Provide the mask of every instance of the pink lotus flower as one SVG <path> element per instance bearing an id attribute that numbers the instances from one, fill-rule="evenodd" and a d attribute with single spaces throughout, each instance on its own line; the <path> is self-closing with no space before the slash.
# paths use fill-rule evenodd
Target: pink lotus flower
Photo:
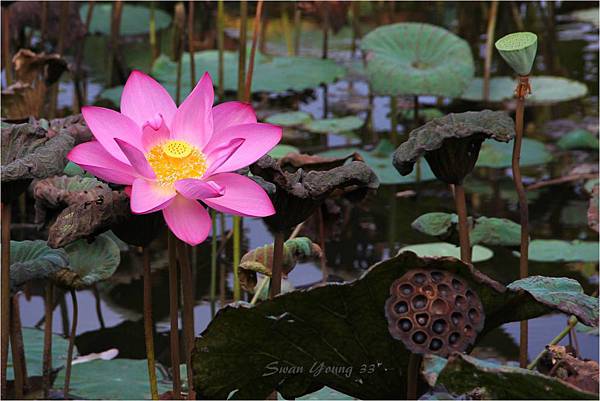
<path id="1" fill-rule="evenodd" d="M 251 106 L 240 102 L 227 102 L 213 107 L 214 94 L 211 76 L 206 72 L 192 92 L 178 108 L 166 90 L 152 78 L 135 70 L 128 79 L 121 98 L 120 113 L 100 107 L 84 107 L 82 113 L 96 140 L 78 145 L 66 157 L 102 180 L 118 184 L 131 185 L 131 211 L 137 215 L 161 210 L 168 226 L 177 237 L 189 244 L 194 245 L 204 241 L 210 231 L 211 221 L 205 208 L 198 200 L 220 212 L 244 216 L 264 217 L 274 213 L 273 205 L 264 190 L 249 178 L 231 172 L 249 165 L 264 155 L 280 141 L 282 134 L 281 127 L 259 123 Z"/>

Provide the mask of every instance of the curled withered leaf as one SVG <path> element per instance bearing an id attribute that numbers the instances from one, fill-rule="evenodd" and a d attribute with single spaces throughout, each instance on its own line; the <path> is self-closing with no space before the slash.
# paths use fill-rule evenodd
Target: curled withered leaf
<path id="1" fill-rule="evenodd" d="M 253 292 L 257 283 L 257 273 L 264 274 L 270 276 L 272 272 L 273 254 L 274 244 L 269 244 L 262 247 L 257 248 L 248 252 L 241 258 L 240 266 L 240 284 L 245 291 Z M 284 276 L 291 272 L 298 261 L 303 261 L 312 258 L 319 259 L 322 255 L 322 251 L 319 246 L 306 237 L 298 237 L 284 242 L 282 268 Z"/>
<path id="2" fill-rule="evenodd" d="M 50 136 L 47 130 L 32 120 L 28 123 L 18 124 L 3 124 L 1 132 L 1 158 L 0 177 L 2 184 L 3 196 L 8 196 L 7 201 L 10 201 L 24 191 L 32 179 L 42 179 L 62 173 L 67 162 L 66 155 L 74 145 L 74 138 L 63 130 Z"/>
<path id="3" fill-rule="evenodd" d="M 279 162 L 265 155 L 250 167 L 251 172 L 262 179 L 258 181 L 268 193 L 276 209 L 276 214 L 265 218 L 265 222 L 276 231 L 283 231 L 300 223 L 310 216 L 325 199 L 332 196 L 345 196 L 362 199 L 368 190 L 374 190 L 380 185 L 376 175 L 367 164 L 361 161 L 351 161 L 343 165 L 318 171 L 307 171 L 303 168 L 299 168 L 294 171 L 290 171 L 291 163 L 285 171 Z M 340 163 L 336 159 L 333 165 Z"/>
<path id="4" fill-rule="evenodd" d="M 3 112 L 8 118 L 13 119 L 25 118 L 29 116 L 39 117 L 41 115 L 45 102 L 46 93 L 49 86 L 57 81 L 64 71 L 68 69 L 67 62 L 57 54 L 34 53 L 33 51 L 26 49 L 21 49 L 15 55 L 12 60 L 14 65 L 16 82 L 7 88 L 2 94 Z"/>
<path id="5" fill-rule="evenodd" d="M 306 171 L 322 171 L 341 166 L 345 164 L 349 160 L 358 161 L 362 161 L 362 159 L 358 153 L 354 153 L 345 157 L 328 157 L 291 152 L 279 159 L 279 163 L 282 169 L 286 171 L 294 171 L 300 168 Z"/>
<path id="6" fill-rule="evenodd" d="M 72 115 L 62 118 L 53 119 L 48 122 L 48 135 L 53 136 L 58 134 L 61 132 L 65 132 L 72 136 L 75 140 L 75 145 L 92 140 L 93 136 L 81 113 L 76 115 Z M 37 120 L 41 122 L 45 120 Z"/>
<path id="7" fill-rule="evenodd" d="M 77 176 L 70 177 L 60 176 L 37 181 L 33 186 L 32 190 L 36 203 L 36 221 L 40 223 L 52 221 L 49 228 L 48 245 L 54 248 L 62 247 L 78 239 L 92 237 L 107 230 L 113 225 L 125 219 L 130 215 L 129 198 L 125 193 L 113 190 L 105 184 L 93 178 Z"/>
<path id="8" fill-rule="evenodd" d="M 561 380 L 571 384 L 583 391 L 598 394 L 599 380 L 599 367 L 598 362 L 591 360 L 581 360 L 572 355 L 568 352 L 566 347 L 558 345 L 551 345 L 547 347 L 547 352 L 538 364 L 538 370 L 545 374 L 559 378 Z"/>
<path id="9" fill-rule="evenodd" d="M 484 110 L 476 112 L 452 113 L 440 118 L 434 119 L 422 126 L 412 131 L 408 140 L 398 147 L 393 156 L 393 164 L 401 175 L 407 175 L 411 173 L 414 165 L 420 156 L 424 156 L 436 177 L 449 184 L 461 184 L 465 176 L 471 172 L 474 167 L 478 157 L 481 144 L 485 139 L 490 138 L 503 142 L 509 142 L 515 134 L 513 121 L 505 112 Z"/>

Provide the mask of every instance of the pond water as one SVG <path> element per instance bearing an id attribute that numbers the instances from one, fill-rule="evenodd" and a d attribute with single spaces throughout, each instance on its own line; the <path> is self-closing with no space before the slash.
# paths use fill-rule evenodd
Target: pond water
<path id="1" fill-rule="evenodd" d="M 381 185 L 376 195 L 343 210 L 347 215 L 342 227 L 337 226 L 338 236 L 326 239 L 329 279 L 338 281 L 358 278 L 372 264 L 390 256 L 406 245 L 434 241 L 410 228 L 410 223 L 419 216 L 431 211 L 454 212 L 454 204 L 448 188 L 436 180 L 414 185 Z M 96 299 L 91 291 L 78 292 L 80 314 L 79 319 L 77 345 L 81 353 L 97 352 L 118 347 L 121 357 L 144 358 L 142 310 L 141 256 L 135 248 L 122 253 L 122 264 L 114 278 L 98 286 L 101 309 L 106 329 L 102 329 L 95 311 Z M 527 107 L 527 134 L 545 142 L 554 142 L 557 133 L 547 132 L 544 127 L 549 120 L 568 119 L 581 120 L 585 115 L 597 119 L 598 101 L 598 29 L 587 23 L 577 23 L 565 16 L 558 16 L 556 49 L 562 70 L 569 77 L 586 83 L 590 93 L 584 99 L 552 106 Z M 532 236 L 537 239 L 548 238 L 598 240 L 598 234 L 588 229 L 586 215 L 588 199 L 579 186 L 564 185 L 547 187 L 533 192 L 530 204 Z M 479 185 L 467 189 L 470 214 L 508 218 L 514 221 L 519 220 L 515 194 L 510 190 L 497 190 L 511 187 L 510 171 L 500 170 L 476 169 L 474 176 Z M 158 332 L 157 353 L 161 362 L 168 364 L 166 353 L 168 329 L 168 283 L 166 269 L 165 241 L 162 237 L 152 245 L 154 277 L 154 315 Z M 200 334 L 208 325 L 211 315 L 208 301 L 210 248 L 209 241 L 197 247 L 195 274 L 195 333 Z M 516 361 L 518 357 L 518 323 L 505 325 L 487 334 L 474 351 L 476 355 L 503 361 Z M 583 264 L 545 263 L 531 262 L 530 275 L 565 276 L 578 280 L 589 295 L 597 288 L 597 267 Z M 505 284 L 518 278 L 518 259 L 509 248 L 492 247 L 494 258 L 474 265 L 493 278 Z M 553 315 L 529 321 L 529 358 L 535 357 L 553 337 L 565 327 L 567 316 Z M 331 115 L 351 98 L 365 101 L 368 88 L 364 79 L 329 84 L 328 97 Z M 557 175 L 578 160 L 597 162 L 588 155 L 578 153 L 573 156 L 557 156 L 550 164 L 525 170 L 526 180 L 531 182 Z M 272 242 L 273 236 L 260 219 L 244 219 L 244 249 L 251 249 Z M 44 314 L 40 288 L 32 285 L 30 301 L 21 296 L 21 313 L 24 326 L 34 326 Z M 322 275 L 318 262 L 299 264 L 289 277 L 295 287 L 305 287 L 321 281 Z M 389 130 L 389 98 L 374 97 L 373 125 L 380 136 L 385 136 Z M 578 332 L 577 339 L 583 357 L 599 360 L 598 337 Z M 323 114 L 323 88 L 317 88 L 313 97 L 300 102 L 300 109 L 320 118 Z M 70 322 L 71 305 L 68 295 L 64 306 L 56 309 L 54 316 L 54 331 L 61 334 L 66 331 L 63 314 Z M 333 49 L 329 55 L 342 63 L 359 62 L 359 58 L 349 59 L 349 51 Z M 455 102 L 447 111 L 462 111 L 481 108 L 477 103 Z M 73 95 L 66 82 L 61 97 L 63 105 L 69 105 Z M 337 146 L 349 143 L 346 137 L 330 136 L 328 146 Z M 88 94 L 92 99 L 102 88 L 96 83 L 90 82 Z M 436 98 L 422 97 L 421 104 L 436 105 Z M 230 270 L 231 250 L 227 249 L 224 259 Z M 409 190 L 417 191 L 417 195 L 405 197 L 402 193 Z M 543 58 L 538 56 L 538 68 L 543 69 Z M 259 114 L 269 114 L 271 109 L 259 110 Z M 399 126 L 400 134 L 410 129 Z M 320 43 L 312 43 L 312 49 L 318 49 Z M 359 112 L 363 119 L 367 112 Z M 476 63 L 483 64 L 478 57 Z"/>

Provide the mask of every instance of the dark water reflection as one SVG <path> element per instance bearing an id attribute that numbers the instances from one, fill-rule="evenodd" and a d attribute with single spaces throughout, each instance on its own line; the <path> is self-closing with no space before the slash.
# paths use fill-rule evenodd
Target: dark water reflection
<path id="1" fill-rule="evenodd" d="M 413 186 L 382 186 L 375 196 L 347 211 L 350 217 L 339 239 L 329 239 L 326 245 L 331 277 L 341 280 L 350 280 L 359 277 L 370 264 L 391 256 L 404 245 L 433 241 L 410 228 L 410 223 L 423 213 L 435 211 L 454 212 L 454 204 L 447 188 L 435 181 Z M 143 328 L 140 322 L 142 306 L 141 257 L 134 249 L 123 254 L 123 263 L 114 279 L 99 286 L 103 315 L 107 329 L 100 331 L 95 309 L 95 298 L 89 290 L 78 293 L 80 311 L 77 344 L 81 353 L 96 352 L 115 347 L 119 349 L 122 357 L 144 358 Z M 589 24 L 576 23 L 564 16 L 558 16 L 556 51 L 560 58 L 559 68 L 562 75 L 585 82 L 591 93 L 586 99 L 549 107 L 532 107 L 527 110 L 528 128 L 537 139 L 550 141 L 542 126 L 550 119 L 580 117 L 587 115 L 597 116 L 598 98 L 598 30 Z M 538 191 L 530 204 L 532 233 L 535 238 L 550 238 L 598 240 L 598 234 L 588 229 L 586 219 L 587 197 L 579 187 L 557 186 Z M 477 169 L 476 174 L 490 190 L 483 194 L 467 194 L 471 214 L 504 217 L 518 222 L 517 204 L 514 196 L 508 200 L 490 194 L 498 193 L 494 188 L 504 182 L 511 182 L 506 171 L 493 172 Z M 168 300 L 165 243 L 157 241 L 153 245 L 154 289 L 154 313 L 157 331 L 164 334 L 157 336 L 158 359 L 167 364 Z M 513 361 L 518 357 L 518 323 L 506 325 L 486 335 L 474 352 L 481 356 Z M 195 308 L 195 331 L 198 335 L 210 321 L 210 308 L 207 302 L 209 282 L 209 242 L 198 247 L 195 286 L 198 304 Z M 566 324 L 566 315 L 553 315 L 530 321 L 529 357 L 534 357 Z M 475 265 L 485 273 L 505 284 L 518 278 L 518 258 L 512 254 L 512 250 L 495 247 L 493 259 Z M 589 295 L 597 288 L 597 266 L 591 268 L 596 271 L 593 280 L 574 264 L 531 262 L 530 275 L 565 276 L 578 280 Z M 559 175 L 575 158 L 598 163 L 591 155 L 576 155 L 556 158 L 550 165 L 525 170 L 528 179 L 533 180 Z M 273 241 L 273 237 L 260 219 L 245 219 L 244 245 L 247 250 Z M 305 263 L 297 266 L 289 277 L 295 286 L 304 286 L 320 281 L 322 276 L 317 263 Z M 22 297 L 21 313 L 24 326 L 33 326 L 43 314 L 42 298 L 34 295 L 29 302 Z M 387 98 L 375 97 L 374 126 L 383 136 L 389 129 L 389 102 Z M 598 337 L 579 333 L 578 338 L 583 357 L 598 360 Z M 329 100 L 332 107 L 347 100 L 350 83 L 344 81 L 329 86 Z M 322 117 L 322 89 L 317 89 L 313 100 L 301 104 L 301 109 L 312 113 L 316 117 Z M 353 94 L 366 95 L 367 87 L 365 81 L 352 81 Z M 54 331 L 64 332 L 60 309 L 56 309 L 54 319 Z M 418 190 L 418 198 L 399 198 L 395 193 L 410 189 Z M 347 143 L 346 137 L 331 137 L 328 145 L 339 145 Z M 477 105 L 456 102 L 451 110 L 481 107 Z M 332 51 L 332 57 L 347 61 L 348 53 Z M 434 105 L 436 100 L 432 98 L 421 98 L 422 103 Z M 544 63 L 539 56 L 538 67 Z M 67 311 L 71 308 L 67 297 Z"/>

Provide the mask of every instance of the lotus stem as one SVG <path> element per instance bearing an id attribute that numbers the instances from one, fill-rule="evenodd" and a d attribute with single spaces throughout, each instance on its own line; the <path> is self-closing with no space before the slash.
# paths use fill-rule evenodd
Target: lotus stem
<path id="1" fill-rule="evenodd" d="M 322 207 L 318 207 L 318 214 L 320 245 L 322 253 L 320 259 L 320 265 L 322 273 L 322 283 L 326 283 L 328 279 L 328 273 L 326 261 L 325 242 L 325 227 L 323 214 Z"/>
<path id="2" fill-rule="evenodd" d="M 246 48 L 247 26 L 247 13 L 248 5 L 246 0 L 240 0 L 240 22 L 239 43 L 238 66 L 238 99 L 242 101 L 246 98 L 246 94 L 244 92 L 245 87 L 246 61 Z"/>
<path id="3" fill-rule="evenodd" d="M 151 398 L 158 401 L 159 397 L 157 383 L 154 344 L 153 334 L 154 334 L 152 314 L 152 285 L 151 268 L 150 253 L 147 246 L 142 247 L 143 265 L 143 305 L 145 343 L 148 369 L 149 381 L 151 393 Z"/>
<path id="4" fill-rule="evenodd" d="M 286 44 L 287 52 L 288 56 L 294 55 L 294 46 L 290 24 L 289 19 L 288 11 L 286 3 L 281 3 L 281 23 L 283 31 Z"/>
<path id="5" fill-rule="evenodd" d="M 211 318 L 215 316 L 216 308 L 216 298 L 217 276 L 217 229 L 216 212 L 213 210 L 210 211 L 211 217 L 211 225 L 212 229 L 211 244 L 211 269 L 210 292 L 210 296 Z"/>
<path id="6" fill-rule="evenodd" d="M 122 14 L 123 2 L 119 0 L 112 3 L 111 28 L 111 34 L 109 43 L 109 50 L 107 60 L 106 81 L 106 85 L 110 87 L 113 83 L 113 76 L 115 56 L 117 51 L 118 43 L 119 39 L 121 18 Z"/>
<path id="7" fill-rule="evenodd" d="M 459 236 L 461 260 L 466 263 L 471 263 L 471 247 L 469 237 L 468 216 L 464 188 L 462 184 L 454 184 L 454 194 L 456 210 L 458 216 Z"/>
<path id="8" fill-rule="evenodd" d="M 489 86 L 490 80 L 490 75 L 495 29 L 497 19 L 498 1 L 492 1 L 490 5 L 488 19 L 486 38 L 485 56 L 484 65 L 483 88 L 483 99 L 486 103 L 489 99 L 489 94 L 490 90 Z"/>
<path id="9" fill-rule="evenodd" d="M 185 21 L 185 9 L 183 3 L 178 2 L 175 7 L 175 20 L 174 27 L 175 25 L 174 41 L 176 45 L 174 49 L 175 59 L 177 63 L 176 74 L 176 104 L 179 105 L 181 98 L 182 61 L 183 55 L 183 45 L 185 37 L 185 31 L 184 27 Z M 191 90 L 193 90 L 192 86 Z"/>
<path id="10" fill-rule="evenodd" d="M 181 273 L 181 283 L 183 298 L 183 327 L 186 361 L 188 385 L 188 399 L 194 399 L 193 382 L 193 376 L 191 358 L 192 351 L 194 344 L 194 316 L 193 312 L 194 304 L 194 300 L 192 292 L 192 287 L 195 283 L 192 279 L 192 270 L 189 262 L 188 247 L 182 240 L 177 240 L 177 249 L 178 257 Z"/>
<path id="11" fill-rule="evenodd" d="M 295 3 L 294 10 L 294 20 L 293 24 L 294 28 L 294 55 L 298 57 L 300 50 L 300 45 L 302 22 L 301 20 L 302 14 L 301 10 L 297 3 Z"/>
<path id="12" fill-rule="evenodd" d="M 10 245 L 11 205 L 2 201 L 1 206 L 1 279 L 1 333 L 0 337 L 1 349 L 1 387 L 2 399 L 7 396 L 7 390 L 6 373 L 7 369 L 10 323 Z"/>
<path id="13" fill-rule="evenodd" d="M 226 266 L 222 261 L 219 265 L 219 291 L 220 295 L 219 297 L 221 306 L 225 305 L 226 287 Z M 220 249 L 224 249 L 227 240 L 225 234 L 226 231 L 225 216 L 224 214 L 219 214 L 220 232 Z M 219 250 L 217 253 L 217 260 L 220 253 Z"/>
<path id="14" fill-rule="evenodd" d="M 194 15 L 195 1 L 191 0 L 188 3 L 189 7 L 188 16 L 188 49 L 190 61 L 190 71 L 191 87 L 192 91 L 195 86 L 196 81 L 195 76 L 195 71 L 194 48 L 193 42 L 194 40 Z"/>
<path id="15" fill-rule="evenodd" d="M 413 115 L 414 120 L 413 121 L 413 125 L 415 129 L 419 126 L 419 99 L 418 95 L 415 95 L 413 99 L 414 104 Z M 419 158 L 416 163 L 415 170 L 415 181 L 418 185 L 421 181 L 421 159 Z"/>
<path id="16" fill-rule="evenodd" d="M 350 6 L 351 13 L 352 19 L 352 31 L 351 54 L 352 59 L 355 56 L 357 48 L 357 39 L 361 36 L 360 29 L 360 3 L 356 2 L 352 2 Z"/>
<path id="17" fill-rule="evenodd" d="M 529 76 L 520 76 L 516 91 L 517 95 L 517 103 L 515 121 L 515 137 L 512 158 L 513 179 L 518 196 L 520 213 L 521 235 L 520 251 L 519 270 L 519 277 L 522 279 L 528 277 L 528 258 L 529 236 L 529 219 L 527 198 L 525 189 L 522 180 L 520 165 L 520 159 L 523 135 L 524 113 L 524 104 L 526 94 L 530 93 Z M 520 321 L 520 342 L 519 363 L 522 368 L 527 367 L 528 333 L 528 321 Z"/>
<path id="18" fill-rule="evenodd" d="M 12 298 L 11 323 L 11 329 L 10 338 L 13 360 L 14 374 L 15 396 L 17 399 L 22 398 L 28 388 L 28 379 L 22 332 L 19 302 L 19 294 L 15 294 Z"/>
<path id="19" fill-rule="evenodd" d="M 173 233 L 169 231 L 168 236 L 169 279 L 169 294 L 170 316 L 170 342 L 171 362 L 173 382 L 173 399 L 181 399 L 181 386 L 179 365 L 180 367 L 179 344 L 178 309 L 178 295 L 177 272 L 177 266 L 176 247 L 177 240 Z"/>
<path id="20" fill-rule="evenodd" d="M 9 27 L 10 21 L 10 9 L 7 7 L 2 9 L 2 53 L 4 57 L 5 76 L 7 87 L 13 83 L 12 58 L 10 52 L 10 31 Z"/>
<path id="21" fill-rule="evenodd" d="M 319 4 L 322 6 L 322 31 L 323 35 L 322 44 L 322 59 L 328 59 L 328 42 L 329 20 L 329 6 L 328 2 L 323 2 Z"/>
<path id="22" fill-rule="evenodd" d="M 218 56 L 218 87 L 217 89 L 219 101 L 224 101 L 224 17 L 224 0 L 218 0 L 217 19 L 217 34 Z"/>
<path id="23" fill-rule="evenodd" d="M 78 317 L 78 305 L 76 291 L 71 288 L 70 293 L 73 306 L 71 330 L 70 332 L 65 374 L 65 378 L 63 392 L 65 398 L 68 398 L 69 387 L 70 383 L 72 363 L 73 357 L 74 344 L 76 333 Z"/>
<path id="24" fill-rule="evenodd" d="M 263 280 L 258 286 L 255 291 L 255 293 L 251 301 L 251 305 L 255 305 L 259 298 L 260 294 L 267 285 L 270 285 L 271 278 L 270 277 L 265 275 Z"/>
<path id="25" fill-rule="evenodd" d="M 254 28 L 250 56 L 248 67 L 248 71 L 246 77 L 245 92 L 245 101 L 249 103 L 251 98 L 251 90 L 254 67 L 255 56 L 257 44 L 262 24 L 261 25 L 261 20 L 263 5 L 263 0 L 258 0 L 256 8 L 256 12 L 254 22 Z"/>
<path id="26" fill-rule="evenodd" d="M 567 325 L 554 339 L 552 339 L 545 349 L 540 352 L 528 366 L 527 364 L 527 369 L 531 370 L 534 369 L 540 360 L 547 352 L 549 347 L 557 344 L 574 328 L 578 321 L 576 317 L 572 315 L 569 317 Z"/>
<path id="27" fill-rule="evenodd" d="M 233 290 L 234 294 L 234 301 L 239 301 L 241 297 L 240 283 L 239 280 L 239 266 L 241 255 L 240 251 L 241 241 L 240 228 L 241 218 L 238 216 L 233 216 L 233 266 L 234 286 Z"/>
<path id="28" fill-rule="evenodd" d="M 96 285 L 94 283 L 91 288 L 95 299 L 95 307 L 97 316 L 101 329 L 105 329 L 105 324 L 102 311 L 100 295 Z"/>
<path id="29" fill-rule="evenodd" d="M 397 105 L 397 96 L 390 96 L 390 122 L 391 126 L 390 133 L 390 141 L 396 146 L 398 145 L 397 122 L 397 112 L 398 114 Z"/>
<path id="30" fill-rule="evenodd" d="M 86 98 L 81 87 L 81 81 L 83 77 L 81 71 L 81 65 L 83 57 L 85 40 L 85 39 L 79 42 L 76 55 L 75 66 L 75 70 L 73 74 L 74 78 L 75 98 L 76 102 L 73 111 L 75 113 L 79 113 L 82 106 L 84 106 L 86 102 Z M 88 6 L 85 23 L 85 28 L 86 36 L 89 32 L 89 28 L 91 24 L 95 2 L 92 0 L 87 2 Z"/>
<path id="31" fill-rule="evenodd" d="M 150 4 L 149 39 L 150 46 L 151 52 L 151 61 L 153 64 L 158 56 L 157 38 L 156 33 L 155 10 L 155 1 L 151 1 Z"/>
<path id="32" fill-rule="evenodd" d="M 417 396 L 419 376 L 419 371 L 422 359 L 422 355 L 411 353 L 409 359 L 407 375 L 407 400 L 417 400 Z"/>
<path id="33" fill-rule="evenodd" d="M 50 377 L 52 369 L 52 332 L 53 310 L 53 285 L 51 281 L 46 282 L 44 306 L 45 310 L 44 337 L 43 345 L 44 343 L 43 352 L 43 398 L 48 400 L 48 396 L 51 385 L 51 381 Z"/>
<path id="34" fill-rule="evenodd" d="M 62 56 L 64 52 L 66 31 L 68 22 L 69 6 L 69 1 L 61 1 L 60 4 L 59 29 L 57 48 L 57 52 Z M 59 83 L 57 82 L 50 87 L 50 98 L 48 114 L 49 118 L 54 118 L 56 116 L 57 110 L 58 95 Z"/>
<path id="35" fill-rule="evenodd" d="M 275 233 L 273 256 L 272 275 L 269 294 L 270 298 L 273 298 L 281 292 L 282 269 L 284 240 L 284 234 L 281 230 Z"/>

